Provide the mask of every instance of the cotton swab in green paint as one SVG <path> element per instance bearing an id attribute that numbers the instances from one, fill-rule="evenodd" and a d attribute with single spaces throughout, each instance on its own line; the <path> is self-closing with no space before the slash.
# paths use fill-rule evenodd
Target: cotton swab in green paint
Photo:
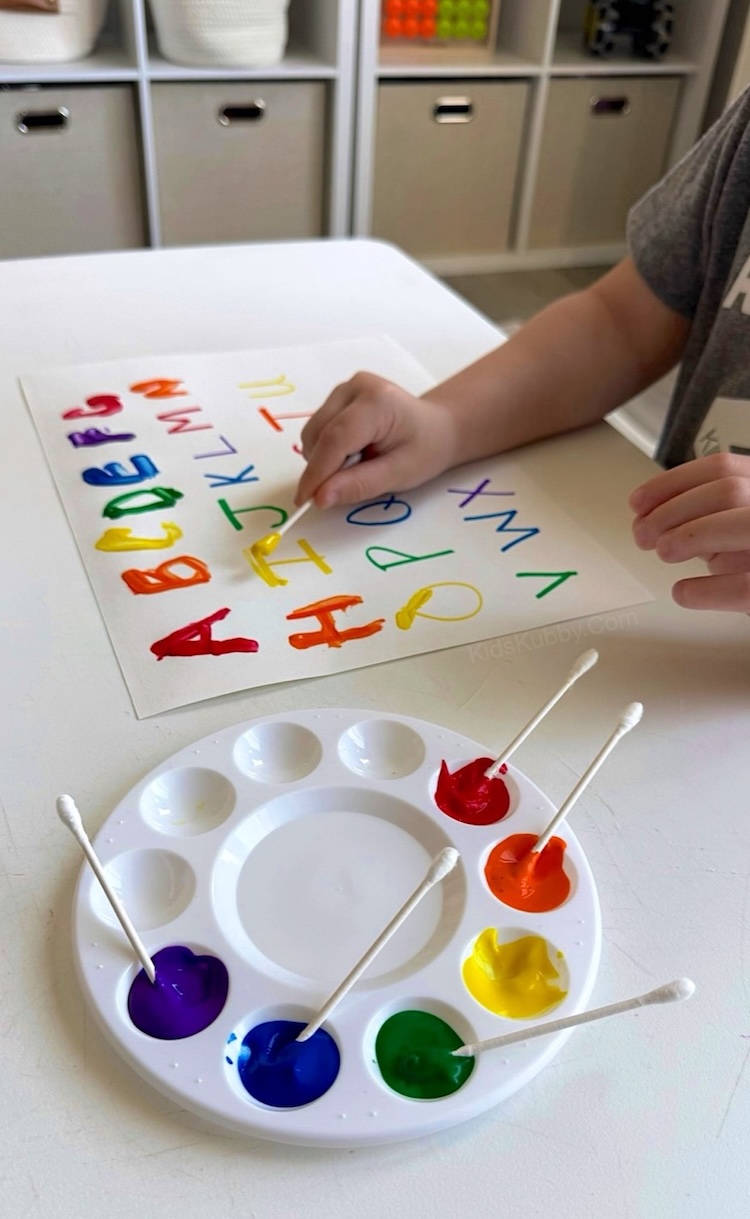
<path id="1" fill-rule="evenodd" d="M 485 1051 L 503 1047 L 561 1031 L 649 1005 L 664 1004 L 691 998 L 695 990 L 695 985 L 690 978 L 680 978 L 639 996 L 580 1013 L 521 1029 L 473 1043 L 468 1043 L 450 1052 L 455 1057 L 473 1057 Z"/>

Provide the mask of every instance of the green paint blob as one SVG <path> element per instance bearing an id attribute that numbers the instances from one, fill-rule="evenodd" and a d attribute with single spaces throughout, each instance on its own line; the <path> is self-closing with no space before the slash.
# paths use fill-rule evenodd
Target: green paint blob
<path id="1" fill-rule="evenodd" d="M 424 1011 L 401 1011 L 388 1018 L 377 1035 L 375 1046 L 376 1059 L 385 1083 L 396 1093 L 418 1100 L 442 1098 L 456 1092 L 468 1078 L 474 1067 L 474 1057 L 453 1057 L 450 1052 L 464 1043 L 453 1028 L 440 1018 Z"/>

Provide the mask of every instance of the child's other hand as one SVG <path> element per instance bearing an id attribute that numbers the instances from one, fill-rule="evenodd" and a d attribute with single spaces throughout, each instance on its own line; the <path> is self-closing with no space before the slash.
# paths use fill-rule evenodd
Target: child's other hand
<path id="1" fill-rule="evenodd" d="M 674 600 L 683 607 L 694 609 L 730 610 L 750 612 L 750 457 L 736 454 L 718 453 L 660 473 L 633 492 L 629 501 L 636 516 L 633 526 L 634 539 L 639 547 L 654 550 L 666 563 L 676 563 L 696 558 L 704 559 L 710 575 L 680 580 L 672 588 Z"/>
<path id="2" fill-rule="evenodd" d="M 452 456 L 455 449 L 453 419 L 449 411 L 440 405 L 417 398 L 390 382 L 373 374 L 360 372 L 349 381 L 335 388 L 326 401 L 304 427 L 301 438 L 307 465 L 300 481 L 295 499 L 299 505 L 312 497 L 319 508 L 361 501 L 383 493 L 412 488 L 437 475 L 453 463 Z M 345 470 L 341 469 L 348 456 L 361 452 L 365 460 Z"/>

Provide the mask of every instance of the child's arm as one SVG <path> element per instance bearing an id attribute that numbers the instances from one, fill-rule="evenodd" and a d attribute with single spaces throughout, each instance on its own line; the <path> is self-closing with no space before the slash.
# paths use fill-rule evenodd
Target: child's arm
<path id="1" fill-rule="evenodd" d="M 693 609 L 736 610 L 750 612 L 750 458 L 739 454 L 720 453 L 672 468 L 657 475 L 631 494 L 630 505 L 637 514 L 633 527 L 635 541 L 642 549 L 654 549 L 666 563 L 677 563 L 696 558 L 703 559 L 707 564 L 710 575 L 679 580 L 673 587 L 673 597 L 678 604 Z"/>
<path id="2" fill-rule="evenodd" d="M 298 487 L 297 503 L 314 496 L 319 507 L 357 501 L 384 492 L 412 488 L 450 467 L 597 421 L 667 372 L 680 358 L 689 330 L 689 321 L 660 302 L 627 258 L 591 287 L 558 301 L 537 315 L 504 345 L 418 399 L 378 377 L 362 373 L 336 389 L 303 430 L 302 441 L 308 464 Z M 340 470 L 348 454 L 363 451 L 368 459 L 347 471 Z"/>

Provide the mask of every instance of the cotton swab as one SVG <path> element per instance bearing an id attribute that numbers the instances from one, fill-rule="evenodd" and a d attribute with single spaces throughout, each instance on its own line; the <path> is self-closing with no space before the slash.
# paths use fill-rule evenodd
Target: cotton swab
<path id="1" fill-rule="evenodd" d="M 314 499 L 309 499 L 298 508 L 278 529 L 263 536 L 249 547 L 254 556 L 265 558 L 275 550 L 285 533 L 294 526 L 314 503 Z M 362 454 L 354 454 L 347 458 L 341 469 L 346 469 L 358 463 L 362 459 Z"/>
<path id="2" fill-rule="evenodd" d="M 85 831 L 79 811 L 73 799 L 68 795 L 62 795 L 57 798 L 56 807 L 59 818 L 77 840 L 103 889 L 150 982 L 155 984 L 156 972 L 154 963 L 137 933 L 119 898 L 113 890 L 103 868 Z"/>
<path id="3" fill-rule="evenodd" d="M 655 1004 L 664 1004 L 690 998 L 695 990 L 695 984 L 688 978 L 681 978 L 636 997 L 559 1019 L 461 1046 L 450 1052 L 455 1057 L 473 1057 L 485 1051 L 500 1048 L 595 1021 L 642 1007 Z"/>
<path id="4" fill-rule="evenodd" d="M 596 664 L 599 658 L 598 652 L 592 648 L 580 656 L 571 670 L 566 680 L 560 688 L 526 725 L 506 748 L 484 772 L 485 778 L 495 778 L 504 764 L 511 755 L 526 739 L 541 721 L 578 679 Z"/>
<path id="5" fill-rule="evenodd" d="M 561 823 L 620 739 L 640 722 L 643 712 L 643 705 L 639 702 L 633 702 L 625 708 L 613 733 L 579 780 L 550 823 L 531 848 L 530 855 L 539 854 L 547 844 Z"/>
<path id="6" fill-rule="evenodd" d="M 452 871 L 459 859 L 459 852 L 451 846 L 440 851 L 433 860 L 424 878 L 377 938 L 337 988 L 330 996 L 313 1020 L 300 1032 L 296 1039 L 300 1043 L 313 1036 L 378 954 L 431 888 L 442 880 Z"/>

